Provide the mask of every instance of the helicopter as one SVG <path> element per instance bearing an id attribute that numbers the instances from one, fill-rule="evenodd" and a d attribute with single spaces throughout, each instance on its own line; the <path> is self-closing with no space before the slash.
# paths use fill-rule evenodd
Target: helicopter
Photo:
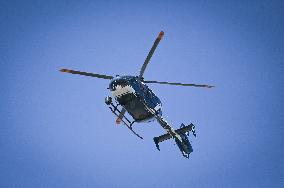
<path id="1" fill-rule="evenodd" d="M 133 126 L 134 123 L 149 122 L 156 120 L 167 133 L 153 138 L 156 148 L 160 151 L 159 143 L 172 138 L 175 142 L 184 157 L 188 158 L 193 149 L 188 139 L 189 133 L 192 133 L 194 137 L 196 137 L 195 126 L 191 122 L 188 126 L 182 123 L 179 129 L 174 130 L 164 117 L 162 111 L 162 104 L 159 98 L 155 94 L 146 84 L 157 84 L 181 86 L 187 86 L 207 88 L 211 88 L 215 86 L 200 84 L 189 84 L 170 82 L 165 82 L 144 80 L 143 76 L 147 66 L 159 43 L 164 36 L 164 32 L 162 30 L 154 42 L 141 68 L 139 75 L 135 76 L 128 75 L 124 76 L 117 75 L 115 76 L 85 72 L 67 69 L 60 69 L 61 72 L 81 75 L 110 80 L 109 89 L 113 97 L 109 96 L 105 97 L 105 102 L 113 114 L 117 117 L 116 122 L 118 124 L 123 123 L 132 133 L 141 139 L 144 138 L 134 131 Z M 132 117 L 131 121 L 126 115 L 126 111 Z"/>

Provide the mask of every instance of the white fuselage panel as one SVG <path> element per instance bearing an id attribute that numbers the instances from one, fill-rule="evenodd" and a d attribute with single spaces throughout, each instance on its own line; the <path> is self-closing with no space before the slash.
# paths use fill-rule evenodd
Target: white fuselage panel
<path id="1" fill-rule="evenodd" d="M 127 85 L 123 87 L 120 85 L 118 85 L 116 86 L 114 91 L 111 91 L 112 95 L 117 98 L 119 98 L 124 95 L 127 94 L 131 93 L 135 93 L 135 90 L 131 87 L 133 86 Z"/>

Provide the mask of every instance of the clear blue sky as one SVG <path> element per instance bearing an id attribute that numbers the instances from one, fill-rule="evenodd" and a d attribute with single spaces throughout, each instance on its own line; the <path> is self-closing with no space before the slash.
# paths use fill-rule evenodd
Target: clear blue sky
<path id="1" fill-rule="evenodd" d="M 181 188 L 196 187 L 284 187 L 284 130 L 283 126 L 284 118 L 284 36 L 284 3 L 279 1 L 190 1 L 81 1 L 0 1 L 0 50 L 1 58 L 0 81 L 1 85 L 0 132 L 0 187 L 25 187 L 29 188 L 48 187 L 58 188 L 67 187 L 177 187 Z M 108 81 L 73 75 L 63 74 L 57 71 L 60 67 L 113 75 L 137 74 L 156 37 L 162 29 L 165 34 L 145 73 L 145 79 L 164 81 L 213 84 L 218 87 L 211 89 L 155 85 L 149 85 L 163 102 L 163 111 L 168 120 L 177 129 L 181 123 L 195 123 L 197 130 L 197 139 L 192 139 L 194 151 L 188 160 L 184 159 L 172 141 L 162 143 L 160 152 L 156 150 L 152 138 L 165 133 L 158 123 L 139 124 L 134 128 L 145 137 L 143 141 L 134 136 L 124 127 L 115 125 L 115 118 L 104 103 L 104 97 L 111 94 L 107 91 Z"/>

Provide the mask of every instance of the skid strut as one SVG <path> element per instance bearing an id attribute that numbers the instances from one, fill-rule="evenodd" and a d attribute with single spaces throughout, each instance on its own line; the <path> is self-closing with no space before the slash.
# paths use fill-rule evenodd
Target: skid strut
<path id="1" fill-rule="evenodd" d="M 119 118 L 119 114 L 122 112 L 118 109 L 119 104 L 114 105 L 112 101 L 111 97 L 106 97 L 105 102 L 108 105 L 110 105 L 109 108 L 112 112 L 114 114 Z M 137 133 L 133 130 L 132 125 L 136 122 L 134 121 L 131 122 L 125 115 L 121 118 L 121 120 L 131 132 L 141 139 L 143 139 L 143 137 L 142 137 Z"/>

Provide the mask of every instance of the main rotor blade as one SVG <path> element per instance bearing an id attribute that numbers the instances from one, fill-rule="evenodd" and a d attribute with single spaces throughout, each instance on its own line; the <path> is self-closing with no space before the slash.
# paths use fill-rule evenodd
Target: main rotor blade
<path id="1" fill-rule="evenodd" d="M 144 76 L 143 75 L 148 64 L 155 50 L 158 45 L 164 34 L 164 33 L 165 32 L 161 31 L 155 41 L 145 60 L 141 68 L 139 76 L 140 78 Z"/>
<path id="2" fill-rule="evenodd" d="M 194 84 L 190 84 L 176 83 L 166 82 L 152 81 L 142 81 L 145 83 L 154 83 L 161 84 L 170 85 L 185 86 L 201 87 L 209 88 L 216 87 L 214 86 L 206 85 Z"/>
<path id="3" fill-rule="evenodd" d="M 122 109 L 117 119 L 116 120 L 116 124 L 120 124 L 122 120 L 123 116 L 124 117 L 126 110 L 127 109 L 123 108 Z"/>
<path id="4" fill-rule="evenodd" d="M 106 79 L 111 79 L 114 77 L 112 76 L 100 74 L 91 73 L 78 71 L 74 70 L 64 69 L 62 69 L 59 71 L 67 73 L 76 74 L 87 76 L 99 78 Z"/>

